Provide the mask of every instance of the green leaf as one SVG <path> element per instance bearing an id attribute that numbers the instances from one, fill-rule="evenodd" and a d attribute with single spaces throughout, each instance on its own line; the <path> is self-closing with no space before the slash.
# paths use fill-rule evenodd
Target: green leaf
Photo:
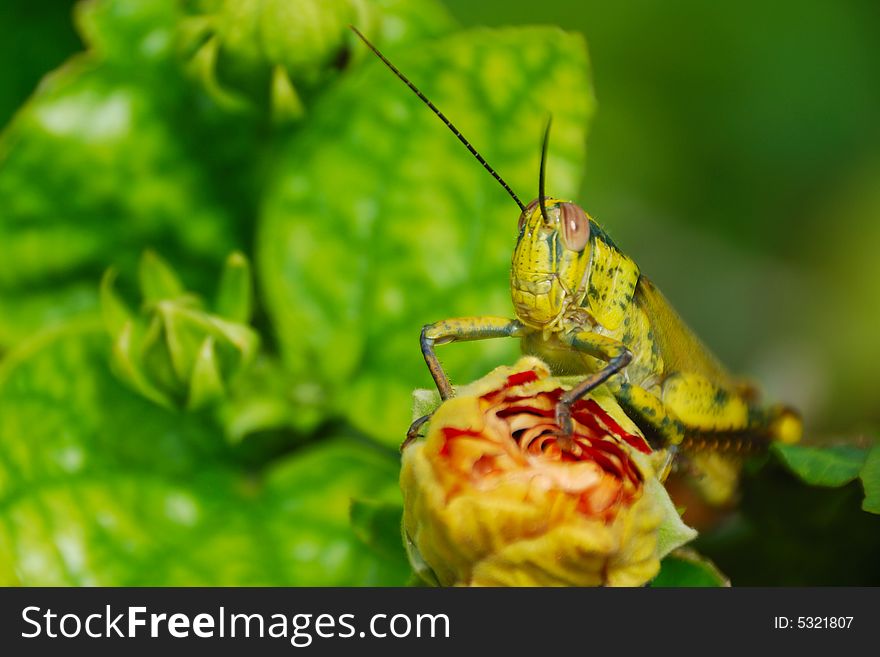
<path id="1" fill-rule="evenodd" d="M 347 77 L 318 101 L 303 132 L 284 146 L 279 175 L 267 195 L 259 231 L 257 261 L 261 284 L 287 368 L 301 381 L 311 381 L 328 391 L 330 403 L 360 429 L 388 444 L 399 444 L 409 423 L 411 390 L 431 383 L 417 344 L 422 325 L 448 317 L 474 315 L 512 315 L 508 286 L 510 255 L 514 245 L 518 208 L 427 108 L 377 60 Z M 392 48 L 393 60 L 452 120 L 527 203 L 536 192 L 542 130 L 552 110 L 555 122 L 548 169 L 549 192 L 566 198 L 576 195 L 584 160 L 585 127 L 593 106 L 583 39 L 550 27 L 468 31 L 411 48 Z M 501 363 L 512 361 L 518 346 L 513 340 L 443 347 L 442 356 L 455 382 L 473 380 Z"/>
<path id="2" fill-rule="evenodd" d="M 683 549 L 676 551 L 662 560 L 660 572 L 650 584 L 651 587 L 725 587 L 730 586 L 730 582 L 717 568 L 711 561 L 691 550 Z"/>
<path id="3" fill-rule="evenodd" d="M 402 526 L 403 509 L 400 504 L 392 504 L 367 500 L 353 500 L 351 508 L 351 519 L 354 532 L 363 542 L 371 547 L 380 555 L 386 558 L 396 560 L 401 568 L 408 568 L 409 563 L 403 541 Z"/>
<path id="4" fill-rule="evenodd" d="M 866 495 L 861 507 L 867 512 L 880 514 L 880 446 L 867 449 L 851 446 L 813 447 L 804 447 L 793 445 L 774 444 L 773 449 L 783 463 L 804 482 L 814 486 L 841 487 L 860 477 Z"/>
<path id="5" fill-rule="evenodd" d="M 127 68 L 120 69 L 89 57 L 77 58 L 45 80 L 0 138 L 0 347 L 7 347 L 45 326 L 58 324 L 71 315 L 96 313 L 100 274 L 113 265 L 125 276 L 134 273 L 144 245 L 156 247 L 179 270 L 187 284 L 200 292 L 215 286 L 209 275 L 238 244 L 234 217 L 215 200 L 203 169 L 189 158 L 185 142 L 173 131 L 164 114 L 169 95 L 180 93 L 179 81 L 169 74 L 160 88 L 141 83 Z"/>
<path id="6" fill-rule="evenodd" d="M 417 43 L 447 34 L 457 25 L 444 2 L 433 0 L 376 0 L 374 4 L 380 9 L 378 13 L 378 33 L 376 37 L 377 42 L 384 48 Z M 352 58 L 366 60 L 372 58 L 372 54 L 365 51 L 353 49 Z M 359 43 L 351 34 L 351 44 Z"/>
<path id="7" fill-rule="evenodd" d="M 109 342 L 98 327 L 85 326 L 44 335 L 10 354 L 0 367 L 0 583 L 34 585 L 351 585 L 406 584 L 410 570 L 365 546 L 348 525 L 351 498 L 369 498 L 381 504 L 400 504 L 396 457 L 335 436 L 254 469 L 240 464 L 239 457 L 207 414 L 178 414 L 158 408 L 121 385 L 107 369 Z"/>
<path id="8" fill-rule="evenodd" d="M 836 487 L 842 486 L 854 480 L 865 462 L 866 451 L 860 448 L 848 446 L 812 447 L 774 443 L 772 448 L 786 466 L 796 475 L 806 483 L 817 486 Z"/>
<path id="9" fill-rule="evenodd" d="M 861 470 L 860 475 L 865 492 L 865 498 L 863 502 L 862 507 L 865 511 L 876 514 L 880 514 L 880 445 L 873 447 L 868 453 L 863 466 Z"/>

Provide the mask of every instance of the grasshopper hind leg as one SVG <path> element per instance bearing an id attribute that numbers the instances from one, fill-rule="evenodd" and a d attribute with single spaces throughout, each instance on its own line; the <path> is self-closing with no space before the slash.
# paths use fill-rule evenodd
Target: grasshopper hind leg
<path id="1" fill-rule="evenodd" d="M 624 408 L 642 429 L 649 434 L 649 439 L 653 444 L 680 445 L 685 441 L 706 446 L 727 444 L 735 438 L 739 441 L 763 445 L 773 441 L 792 443 L 800 440 L 801 424 L 799 415 L 787 406 L 761 406 L 753 396 L 719 386 L 700 375 L 677 373 L 668 377 L 661 387 L 659 396 L 638 386 L 623 382 L 612 382 L 613 393 Z"/>
<path id="2" fill-rule="evenodd" d="M 625 383 L 612 386 L 614 394 L 626 412 L 641 429 L 653 446 L 667 449 L 667 458 L 660 474 L 661 482 L 668 475 L 676 458 L 681 455 L 701 495 L 711 504 L 721 504 L 733 497 L 739 472 L 739 463 L 744 454 L 764 450 L 772 441 L 797 442 L 801 433 L 800 418 L 794 410 L 784 406 L 761 406 L 754 396 L 723 388 L 700 376 L 689 374 L 677 374 L 669 377 L 662 387 L 659 397 L 643 388 Z"/>
<path id="3" fill-rule="evenodd" d="M 791 443 L 800 440 L 801 430 L 800 416 L 792 409 L 783 405 L 764 406 L 754 396 L 737 388 L 723 387 L 699 374 L 679 372 L 669 375 L 662 384 L 661 397 L 663 404 L 669 408 L 688 429 L 688 433 L 698 436 L 728 435 L 737 434 L 765 442 L 776 441 Z"/>

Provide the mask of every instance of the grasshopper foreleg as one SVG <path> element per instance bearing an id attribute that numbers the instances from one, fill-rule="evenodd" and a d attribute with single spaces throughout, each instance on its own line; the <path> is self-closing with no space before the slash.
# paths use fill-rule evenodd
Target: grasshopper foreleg
<path id="1" fill-rule="evenodd" d="M 435 346 L 455 342 L 479 340 L 504 337 L 519 337 L 524 327 L 520 321 L 500 317 L 470 317 L 444 320 L 427 325 L 422 329 L 420 342 L 422 353 L 443 401 L 453 396 L 453 389 L 434 351 Z"/>
<path id="2" fill-rule="evenodd" d="M 435 353 L 435 346 L 455 342 L 479 340 L 504 337 L 520 337 L 524 330 L 523 324 L 517 320 L 499 317 L 470 317 L 444 320 L 427 325 L 422 329 L 420 341 L 423 356 L 443 401 L 454 395 L 452 386 Z M 416 420 L 409 428 L 404 446 L 416 437 L 421 428 L 431 416 L 427 415 Z"/>

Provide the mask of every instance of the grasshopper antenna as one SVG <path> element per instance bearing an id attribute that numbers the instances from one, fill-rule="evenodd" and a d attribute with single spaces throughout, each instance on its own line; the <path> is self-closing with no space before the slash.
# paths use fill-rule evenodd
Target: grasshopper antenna
<path id="1" fill-rule="evenodd" d="M 403 82 L 408 86 L 425 105 L 435 113 L 477 160 L 495 179 L 516 202 L 522 212 L 526 210 L 524 205 L 510 187 L 476 150 L 471 144 L 442 112 L 393 64 L 353 25 L 348 26 L 381 61 Z"/>
<path id="2" fill-rule="evenodd" d="M 552 114 L 548 119 L 543 138 L 539 178 L 539 191 L 538 196 L 541 213 L 545 223 L 549 223 L 545 203 L 545 181 L 546 163 L 548 148 L 550 131 L 552 123 Z"/>

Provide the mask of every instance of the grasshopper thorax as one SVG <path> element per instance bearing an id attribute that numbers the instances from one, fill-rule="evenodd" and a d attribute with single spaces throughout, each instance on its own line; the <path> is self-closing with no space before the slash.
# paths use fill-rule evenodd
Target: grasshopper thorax
<path id="1" fill-rule="evenodd" d="M 520 215 L 518 236 L 511 267 L 511 294 L 517 317 L 526 325 L 541 329 L 552 327 L 562 318 L 568 308 L 579 306 L 584 298 L 591 255 L 590 220 L 587 214 L 576 204 L 547 197 L 545 201 L 546 216 L 542 213 L 539 200 L 532 201 Z"/>

